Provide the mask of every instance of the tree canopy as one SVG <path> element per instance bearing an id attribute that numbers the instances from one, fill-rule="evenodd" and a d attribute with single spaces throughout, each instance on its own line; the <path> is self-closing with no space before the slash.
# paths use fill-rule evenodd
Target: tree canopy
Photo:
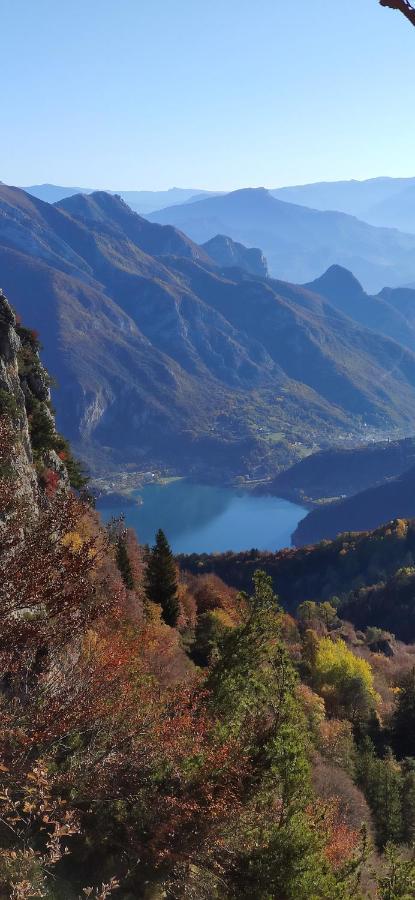
<path id="1" fill-rule="evenodd" d="M 415 26 L 415 9 L 409 1 L 410 0 L 379 0 L 381 6 L 385 7 L 402 12 L 405 17 Z"/>

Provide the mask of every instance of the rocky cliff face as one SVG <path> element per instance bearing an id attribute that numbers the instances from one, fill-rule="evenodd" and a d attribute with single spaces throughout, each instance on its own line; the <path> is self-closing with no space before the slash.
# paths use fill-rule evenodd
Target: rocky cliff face
<path id="1" fill-rule="evenodd" d="M 0 414 L 10 417 L 15 427 L 16 439 L 13 449 L 13 457 L 11 462 L 12 476 L 15 480 L 19 493 L 35 505 L 37 489 L 37 481 L 35 476 L 24 394 L 19 375 L 18 362 L 18 353 L 21 348 L 21 342 L 16 330 L 16 318 L 9 304 L 0 289 Z"/>
<path id="2" fill-rule="evenodd" d="M 240 268 L 252 275 L 257 277 L 264 278 L 268 277 L 268 266 L 266 258 L 260 249 L 256 248 L 249 248 L 240 243 L 234 241 L 229 237 L 222 235 L 217 235 L 202 245 L 203 250 L 221 267 L 235 267 Z"/>
<path id="3" fill-rule="evenodd" d="M 39 480 L 42 472 L 47 471 L 55 473 L 55 480 L 64 486 L 69 481 L 65 465 L 51 445 L 41 447 L 39 440 L 39 429 L 34 441 L 34 431 L 30 421 L 34 417 L 41 421 L 48 434 L 56 435 L 54 419 L 49 407 L 50 401 L 49 376 L 40 361 L 36 334 L 18 324 L 15 314 L 0 288 L 0 419 L 7 421 L 11 431 L 12 453 L 8 453 L 7 464 L 4 456 L 7 448 L 0 449 L 0 472 L 6 468 L 15 485 L 16 492 L 35 510 L 39 499 Z"/>

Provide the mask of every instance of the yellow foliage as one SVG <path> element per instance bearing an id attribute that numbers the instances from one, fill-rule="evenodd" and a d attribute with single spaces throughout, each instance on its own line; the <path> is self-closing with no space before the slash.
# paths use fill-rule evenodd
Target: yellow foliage
<path id="1" fill-rule="evenodd" d="M 70 531 L 63 536 L 61 540 L 62 544 L 69 549 L 74 553 L 78 552 L 81 550 L 84 543 L 84 539 L 81 536 L 77 531 Z"/>
<path id="2" fill-rule="evenodd" d="M 297 687 L 296 693 L 302 707 L 310 728 L 313 733 L 317 733 L 321 725 L 325 718 L 325 706 L 324 699 L 314 692 L 305 684 L 300 682 Z"/>
<path id="3" fill-rule="evenodd" d="M 235 627 L 235 623 L 229 613 L 222 609 L 216 609 L 211 612 L 211 616 L 219 623 L 224 627 L 231 628 Z"/>
<path id="4" fill-rule="evenodd" d="M 326 636 L 318 642 L 313 668 L 313 677 L 315 685 L 322 693 L 326 700 L 332 713 L 342 709 L 353 717 L 361 712 L 366 708 L 373 707 L 379 698 L 375 690 L 373 673 L 370 664 L 365 660 L 355 655 L 340 638 L 335 641 Z"/>

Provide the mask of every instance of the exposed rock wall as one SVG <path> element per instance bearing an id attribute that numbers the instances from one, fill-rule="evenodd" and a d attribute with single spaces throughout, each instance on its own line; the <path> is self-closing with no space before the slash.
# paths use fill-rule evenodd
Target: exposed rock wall
<path id="1" fill-rule="evenodd" d="M 21 347 L 21 342 L 16 330 L 16 317 L 0 288 L 0 413 L 9 413 L 12 421 L 15 426 L 16 438 L 13 448 L 13 454 L 11 462 L 11 476 L 15 482 L 17 492 L 23 496 L 35 506 L 37 498 L 37 481 L 34 470 L 24 392 L 20 381 L 18 363 L 18 353 Z"/>
<path id="2" fill-rule="evenodd" d="M 55 430 L 54 418 L 49 408 L 50 392 L 48 375 L 41 363 L 38 352 L 36 337 L 30 332 L 18 325 L 15 314 L 0 288 L 0 416 L 6 416 L 11 425 L 13 431 L 11 458 L 0 460 L 0 475 L 11 478 L 17 494 L 25 499 L 36 512 L 39 496 L 39 488 L 31 441 L 28 413 L 34 403 L 41 405 L 43 415 L 50 423 L 51 430 Z M 56 473 L 62 486 L 68 486 L 68 474 L 64 463 L 53 449 L 49 449 L 42 454 L 39 466 Z"/>

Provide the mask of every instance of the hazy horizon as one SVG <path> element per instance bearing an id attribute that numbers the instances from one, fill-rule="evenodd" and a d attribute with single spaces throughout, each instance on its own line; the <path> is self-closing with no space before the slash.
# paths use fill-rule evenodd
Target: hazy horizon
<path id="1" fill-rule="evenodd" d="M 375 0 L 361 0 L 344 15 L 344 6 L 323 0 L 298 0 L 295 5 L 276 0 L 264 0 L 255 6 L 246 0 L 215 0 L 195 15 L 192 0 L 176 0 L 171 4 L 156 0 L 150 5 L 124 0 L 115 7 L 109 0 L 58 6 L 47 0 L 32 5 L 22 0 L 4 0 L 0 12 L 2 31 L 2 144 L 0 150 L 0 177 L 5 183 L 20 185 L 43 184 L 101 186 L 110 190 L 167 190 L 173 185 L 189 184 L 207 190 L 230 191 L 246 185 L 287 186 L 319 182 L 378 177 L 411 177 L 415 144 L 415 125 L 404 93 L 397 86 L 410 83 L 414 70 L 413 35 L 404 18 L 380 7 Z"/>
<path id="2" fill-rule="evenodd" d="M 139 186 L 123 185 L 91 185 L 81 184 L 77 185 L 65 183 L 61 181 L 52 182 L 35 180 L 29 184 L 28 182 L 11 185 L 24 189 L 28 187 L 42 187 L 46 186 L 66 188 L 71 189 L 75 187 L 85 190 L 98 191 L 113 191 L 153 193 L 164 193 L 177 190 L 190 190 L 215 192 L 215 188 L 208 188 L 203 185 L 192 185 L 175 183 L 166 187 L 155 187 L 151 188 Z M 254 184 L 241 184 L 237 187 L 216 189 L 221 193 L 230 193 L 240 190 L 255 190 L 264 189 L 269 191 L 283 188 L 302 187 L 314 184 L 335 184 L 340 182 L 349 183 L 361 183 L 365 181 L 397 180 L 415 178 L 415 174 L 403 175 L 399 174 L 393 175 L 384 174 L 360 179 L 349 177 L 334 179 L 321 179 L 309 182 L 296 182 L 280 184 L 274 183 L 266 185 Z M 0 183 L 6 183 L 4 180 L 0 179 Z"/>

